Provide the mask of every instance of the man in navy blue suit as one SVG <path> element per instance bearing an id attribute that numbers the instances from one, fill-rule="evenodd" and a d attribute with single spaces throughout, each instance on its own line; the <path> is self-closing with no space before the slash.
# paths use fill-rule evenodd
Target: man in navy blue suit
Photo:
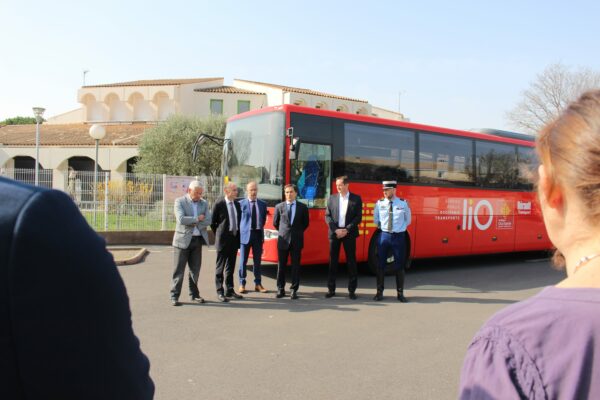
<path id="1" fill-rule="evenodd" d="M 154 385 L 149 375 L 149 361 L 142 352 L 132 328 L 131 314 L 126 289 L 111 255 L 106 249 L 104 240 L 90 228 L 68 195 L 58 191 L 39 188 L 0 178 L 0 399 L 152 399 L 154 394 Z"/>
<path id="2" fill-rule="evenodd" d="M 251 181 L 246 185 L 246 193 L 247 197 L 239 202 L 241 209 L 240 236 L 240 254 L 239 277 L 240 284 L 239 293 L 246 293 L 247 262 L 249 257 L 250 249 L 252 249 L 253 259 L 253 268 L 255 288 L 256 292 L 266 293 L 267 291 L 263 286 L 261 280 L 261 258 L 263 250 L 264 234 L 264 226 L 266 221 L 267 207 L 265 202 L 257 198 L 258 194 L 257 182 Z"/>
<path id="3" fill-rule="evenodd" d="M 291 258 L 292 281 L 290 298 L 294 300 L 298 299 L 299 279 L 299 275 L 301 259 L 301 254 L 304 242 L 304 233 L 309 225 L 309 214 L 307 206 L 296 200 L 297 196 L 297 190 L 296 186 L 292 184 L 288 184 L 284 188 L 285 201 L 276 205 L 273 220 L 273 225 L 278 231 L 278 250 L 277 291 L 276 298 L 281 298 L 285 296 L 285 268 L 287 263 L 288 257 Z"/>

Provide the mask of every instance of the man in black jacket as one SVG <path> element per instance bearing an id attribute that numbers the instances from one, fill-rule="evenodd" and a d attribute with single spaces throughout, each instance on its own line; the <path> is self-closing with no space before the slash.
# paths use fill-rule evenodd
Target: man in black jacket
<path id="1" fill-rule="evenodd" d="M 362 219 L 362 201 L 360 196 L 349 192 L 349 184 L 347 176 L 336 177 L 336 187 L 339 193 L 329 197 L 325 217 L 329 230 L 329 250 L 330 258 L 328 280 L 328 291 L 324 297 L 329 298 L 335 296 L 336 284 L 336 277 L 339 260 L 340 247 L 343 245 L 346 256 L 349 279 L 348 285 L 349 295 L 349 299 L 356 299 L 357 277 L 356 248 L 356 239 L 358 236 L 358 228 Z"/>
<path id="2" fill-rule="evenodd" d="M 287 262 L 288 256 L 291 256 L 292 275 L 291 294 L 291 299 L 298 299 L 297 292 L 299 288 L 299 274 L 301 258 L 301 252 L 303 247 L 304 237 L 304 231 L 309 227 L 309 216 L 307 206 L 300 202 L 296 201 L 297 191 L 295 185 L 287 184 L 284 189 L 286 201 L 280 203 L 276 205 L 273 221 L 273 225 L 279 231 L 278 240 L 278 256 L 277 285 L 278 291 L 276 297 L 281 298 L 285 296 L 285 269 Z"/>
<path id="3" fill-rule="evenodd" d="M 215 281 L 218 300 L 222 302 L 228 302 L 228 298 L 234 297 L 240 299 L 244 296 L 235 293 L 233 277 L 237 252 L 240 246 L 240 231 L 241 209 L 239 203 L 235 200 L 237 196 L 238 190 L 235 184 L 230 182 L 224 186 L 224 197 L 214 204 L 212 210 L 212 215 L 211 228 L 215 235 L 215 244 L 217 252 Z M 224 275 L 225 273 L 225 281 L 226 291 L 224 292 L 223 287 Z"/>
<path id="4" fill-rule="evenodd" d="M 71 199 L 63 192 L 39 188 L 0 178 L 0 399 L 152 399 L 155 388 L 149 374 L 149 361 L 143 353 L 133 330 L 127 292 L 111 255 L 106 249 L 104 240 L 91 229 Z"/>

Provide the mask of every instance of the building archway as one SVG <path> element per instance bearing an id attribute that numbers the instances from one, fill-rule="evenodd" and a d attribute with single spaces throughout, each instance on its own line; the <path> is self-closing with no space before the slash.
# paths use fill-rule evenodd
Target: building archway
<path id="1" fill-rule="evenodd" d="M 81 102 L 83 103 L 86 111 L 86 121 L 105 121 L 105 110 L 102 104 L 98 102 L 94 95 L 87 93 L 83 98 Z"/>
<path id="2" fill-rule="evenodd" d="M 35 184 L 35 168 L 36 162 L 35 158 L 28 156 L 16 156 L 6 163 L 10 168 L 2 168 L 2 175 L 18 181 L 33 185 Z M 41 163 L 38 162 L 39 171 L 38 180 L 39 187 L 40 186 L 48 188 L 53 188 L 53 169 L 44 169 Z"/>
<path id="3" fill-rule="evenodd" d="M 168 94 L 162 91 L 155 94 L 153 102 L 157 110 L 157 120 L 162 121 L 166 120 L 169 116 L 175 114 L 175 105 L 173 100 L 169 98 Z"/>
<path id="4" fill-rule="evenodd" d="M 135 166 L 137 163 L 139 159 L 139 158 L 137 155 L 126 160 L 126 173 L 134 173 L 135 171 Z"/>
<path id="5" fill-rule="evenodd" d="M 93 201 L 94 197 L 94 177 L 95 179 L 94 168 L 95 162 L 92 158 L 84 156 L 72 156 L 68 160 L 67 190 L 70 195 L 78 204 Z M 98 163 L 98 179 L 99 183 L 104 181 L 104 175 L 100 173 L 109 172 L 103 170 Z"/>
<path id="6" fill-rule="evenodd" d="M 155 120 L 155 114 L 154 110 L 147 100 L 143 96 L 140 92 L 136 92 L 129 95 L 128 103 L 132 111 L 132 121 L 151 121 Z"/>
<path id="7" fill-rule="evenodd" d="M 304 106 L 304 108 L 307 104 L 305 100 L 301 98 L 297 99 L 296 99 L 293 104 L 299 106 Z"/>
<path id="8" fill-rule="evenodd" d="M 109 111 L 109 121 L 127 121 L 131 120 L 131 116 L 129 111 L 123 101 L 114 93 L 109 93 L 105 98 L 105 102 L 108 107 Z"/>

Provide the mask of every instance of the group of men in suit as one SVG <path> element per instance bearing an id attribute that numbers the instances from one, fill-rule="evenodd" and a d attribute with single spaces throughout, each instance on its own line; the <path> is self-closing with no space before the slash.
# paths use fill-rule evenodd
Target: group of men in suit
<path id="1" fill-rule="evenodd" d="M 198 278 L 200 270 L 202 246 L 208 244 L 207 226 L 214 232 L 217 254 L 215 280 L 218 302 L 228 302 L 230 298 L 241 299 L 246 292 L 247 264 L 251 250 L 253 256 L 254 288 L 256 292 L 267 293 L 261 281 L 261 261 L 264 239 L 264 227 L 267 216 L 267 207 L 265 202 L 257 198 L 258 190 L 256 182 L 249 182 L 246 187 L 246 198 L 240 201 L 236 201 L 238 190 L 234 183 L 225 184 L 223 198 L 217 201 L 209 212 L 207 202 L 202 198 L 203 188 L 199 181 L 192 181 L 188 187 L 187 194 L 177 199 L 174 205 L 176 224 L 173 241 L 174 253 L 174 270 L 172 279 L 171 298 L 172 305 L 177 306 L 182 305 L 179 301 L 184 275 L 185 264 L 189 266 L 188 284 L 191 301 L 203 303 L 204 299 L 199 295 Z M 278 245 L 277 298 L 285 297 L 285 268 L 289 256 L 292 262 L 292 280 L 290 298 L 298 299 L 300 261 L 305 231 L 309 224 L 308 208 L 302 203 L 296 201 L 297 191 L 295 185 L 286 185 L 284 189 L 286 201 L 276 205 L 272 223 L 279 232 Z M 234 281 L 233 276 L 238 248 L 240 252 L 239 277 L 240 285 L 237 293 L 234 289 Z"/>
<path id="2" fill-rule="evenodd" d="M 209 243 L 206 228 L 210 226 L 215 235 L 215 242 L 217 253 L 215 280 L 217 299 L 221 302 L 228 302 L 230 298 L 241 299 L 246 291 L 247 263 L 251 249 L 253 255 L 255 292 L 266 293 L 261 281 L 261 261 L 264 239 L 264 227 L 267 215 L 266 203 L 257 198 L 258 190 L 256 182 L 248 182 L 246 189 L 246 199 L 236 201 L 238 190 L 234 183 L 225 184 L 224 197 L 214 204 L 209 214 L 207 202 L 201 197 L 203 189 L 199 181 L 192 181 L 186 195 L 177 199 L 175 203 L 176 227 L 173 241 L 175 261 L 171 299 L 173 305 L 181 305 L 179 301 L 185 264 L 189 264 L 189 291 L 191 301 L 203 303 L 204 299 L 199 295 L 198 284 L 202 245 Z M 362 220 L 362 200 L 360 196 L 350 192 L 348 178 L 342 175 L 335 180 L 337 192 L 328 199 L 325 217 L 328 228 L 330 259 L 326 298 L 336 296 L 336 278 L 339 262 L 340 248 L 344 247 L 349 275 L 348 288 L 350 299 L 355 300 L 358 277 L 356 257 L 356 240 L 359 235 L 359 226 Z M 309 225 L 309 215 L 307 206 L 297 200 L 297 188 L 291 184 L 284 186 L 285 200 L 274 207 L 273 226 L 278 232 L 277 245 L 278 253 L 277 286 L 276 298 L 285 298 L 285 268 L 289 258 L 291 261 L 291 276 L 290 299 L 297 300 L 300 278 L 301 255 L 304 244 L 304 233 Z M 376 203 L 374 213 L 384 221 L 384 227 L 378 220 L 381 237 L 386 239 L 378 244 L 379 253 L 387 255 L 389 245 L 406 246 L 401 240 L 410 221 L 410 210 L 407 203 L 395 197 L 395 182 L 385 181 L 384 186 L 384 195 L 390 198 L 383 204 Z M 395 261 L 397 276 L 399 301 L 406 302 L 403 292 L 404 279 L 403 252 L 394 251 Z M 380 257 L 375 300 L 382 300 L 383 284 L 382 279 L 387 257 Z M 240 252 L 239 277 L 240 285 L 237 294 L 234 289 L 234 270 L 238 248 Z"/>
<path id="3" fill-rule="evenodd" d="M 257 198 L 258 190 L 256 182 L 249 182 L 246 187 L 247 197 L 240 201 L 236 200 L 238 192 L 237 186 L 233 183 L 226 184 L 224 188 L 224 196 L 213 205 L 212 210 L 208 210 L 208 203 L 202 198 L 203 188 L 199 181 L 192 181 L 188 187 L 187 194 L 177 199 L 174 206 L 176 221 L 176 226 L 173 241 L 175 264 L 172 281 L 171 301 L 174 306 L 182 305 L 179 301 L 185 266 L 189 264 L 189 291 L 191 301 L 203 303 L 204 299 L 199 295 L 198 280 L 201 264 L 202 245 L 208 244 L 207 227 L 214 231 L 217 256 L 215 274 L 215 283 L 218 301 L 226 303 L 232 298 L 241 299 L 246 292 L 247 264 L 251 250 L 253 254 L 255 292 L 267 293 L 261 281 L 261 260 L 264 238 L 264 227 L 267 215 L 267 207 L 265 202 Z M 239 278 L 240 284 L 238 292 L 234 291 L 234 281 L 233 277 L 238 248 L 240 252 Z M 305 218 L 308 222 L 308 212 Z"/>

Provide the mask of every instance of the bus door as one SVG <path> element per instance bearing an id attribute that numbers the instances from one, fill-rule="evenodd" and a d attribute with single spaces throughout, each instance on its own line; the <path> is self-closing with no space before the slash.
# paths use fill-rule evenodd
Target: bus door
<path id="1" fill-rule="evenodd" d="M 423 196 L 422 214 L 418 216 L 415 238 L 415 255 L 419 257 L 436 257 L 468 254 L 471 250 L 472 240 L 472 231 L 469 226 L 463 223 L 462 213 L 463 199 L 458 197 L 443 195 L 440 189 L 430 190 L 433 192 Z"/>
<path id="2" fill-rule="evenodd" d="M 291 183 L 296 185 L 298 189 L 297 199 L 309 207 L 310 224 L 304 236 L 304 247 L 302 255 L 302 264 L 308 264 L 323 261 L 324 255 L 329 255 L 328 229 L 325 220 L 325 211 L 328 199 L 331 193 L 331 176 L 332 166 L 331 145 L 306 142 L 302 141 L 296 160 L 290 161 Z"/>

